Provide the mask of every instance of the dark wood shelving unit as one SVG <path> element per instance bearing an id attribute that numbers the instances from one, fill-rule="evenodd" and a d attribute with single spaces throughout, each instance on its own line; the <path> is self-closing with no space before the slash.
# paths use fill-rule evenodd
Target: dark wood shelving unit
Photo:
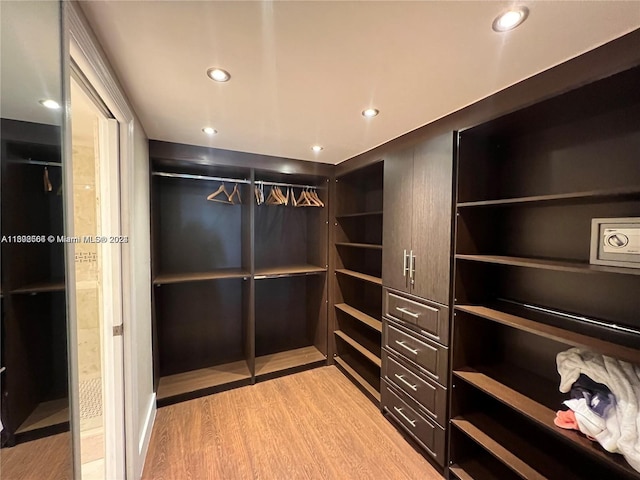
<path id="1" fill-rule="evenodd" d="M 295 208 L 291 205 L 257 205 L 253 195 L 256 182 L 266 182 L 264 188 L 268 191 L 270 182 L 316 185 L 318 195 L 328 204 L 327 178 L 315 173 L 286 175 L 276 170 L 259 170 L 249 166 L 238 167 L 174 160 L 163 154 L 166 144 L 153 144 L 157 157 L 152 155 L 153 272 L 158 272 L 154 278 L 155 372 L 158 391 L 158 404 L 162 406 L 289 373 L 326 364 L 327 354 L 327 232 L 328 208 Z M 207 201 L 207 196 L 224 182 L 239 185 L 242 204 L 229 205 Z"/>
<path id="2" fill-rule="evenodd" d="M 559 392 L 556 355 L 575 346 L 632 363 L 640 363 L 637 293 L 640 289 L 640 269 L 590 264 L 591 218 L 639 217 L 640 173 L 636 152 L 640 142 L 640 97 L 635 86 L 640 80 L 640 67 L 635 67 L 460 132 L 457 166 L 457 207 L 455 249 L 455 286 L 451 365 L 454 385 L 451 401 L 450 471 L 459 478 L 640 478 L 621 455 L 609 453 L 577 431 L 564 430 L 554 425 L 555 414 L 568 396 Z"/>
<path id="3" fill-rule="evenodd" d="M 333 307 L 330 311 L 332 326 L 331 344 L 335 363 L 369 398 L 378 403 L 381 399 L 380 388 L 382 317 L 382 279 L 383 163 L 378 162 L 336 177 L 335 215 L 333 221 L 333 251 L 335 260 L 333 290 Z"/>
<path id="4" fill-rule="evenodd" d="M 65 246 L 62 242 L 44 242 L 21 243 L 3 242 L 1 246 L 2 268 L 2 312 L 0 346 L 2 354 L 2 410 L 0 414 L 3 426 L 0 445 L 11 447 L 18 443 L 37 439 L 69 430 L 68 369 L 67 330 L 65 284 Z M 1 177 L 2 235 L 9 237 L 18 236 L 64 236 L 63 196 L 55 193 L 63 182 L 60 130 L 58 126 L 4 119 L 0 123 Z M 43 171 L 46 166 L 52 191 L 43 191 Z"/>

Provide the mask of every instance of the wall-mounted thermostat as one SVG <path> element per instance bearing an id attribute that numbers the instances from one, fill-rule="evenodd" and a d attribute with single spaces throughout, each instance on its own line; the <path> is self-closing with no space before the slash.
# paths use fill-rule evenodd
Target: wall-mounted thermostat
<path id="1" fill-rule="evenodd" d="M 590 259 L 591 264 L 640 268 L 640 218 L 598 218 L 592 220 Z"/>

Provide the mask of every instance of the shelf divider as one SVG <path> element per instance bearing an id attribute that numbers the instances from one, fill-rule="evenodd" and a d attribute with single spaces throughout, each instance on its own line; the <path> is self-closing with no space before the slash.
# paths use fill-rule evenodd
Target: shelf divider
<path id="1" fill-rule="evenodd" d="M 338 246 L 354 248 L 372 249 L 381 250 L 383 248 L 381 244 L 374 244 L 360 243 L 340 242 L 336 242 L 335 245 Z"/>
<path id="2" fill-rule="evenodd" d="M 180 283 L 190 282 L 205 281 L 221 279 L 229 279 L 250 277 L 252 275 L 247 271 L 242 269 L 232 268 L 227 269 L 221 269 L 207 272 L 189 273 L 180 273 L 160 274 L 156 276 L 153 282 L 156 285 Z"/>
<path id="3" fill-rule="evenodd" d="M 371 216 L 382 215 L 384 211 L 379 211 L 361 212 L 345 214 L 337 214 L 336 217 L 337 219 L 362 217 Z"/>
<path id="4" fill-rule="evenodd" d="M 334 359 L 337 364 L 345 371 L 361 386 L 365 389 L 365 391 L 377 401 L 380 402 L 381 400 L 381 396 L 380 392 L 376 390 L 355 370 L 345 361 L 337 355 Z"/>

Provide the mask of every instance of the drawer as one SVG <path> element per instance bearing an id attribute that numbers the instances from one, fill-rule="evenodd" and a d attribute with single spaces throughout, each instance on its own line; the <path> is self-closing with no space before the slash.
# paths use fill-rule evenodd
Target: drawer
<path id="1" fill-rule="evenodd" d="M 425 370 L 428 376 L 442 385 L 447 387 L 448 349 L 424 337 L 419 336 L 415 333 L 385 319 L 384 326 L 384 338 L 385 346 L 390 350 L 414 362 Z"/>
<path id="2" fill-rule="evenodd" d="M 383 350 L 382 367 L 383 365 L 383 377 L 407 394 L 419 403 L 430 416 L 441 425 L 444 425 L 446 421 L 446 407 L 447 397 L 445 388 L 436 383 L 421 377 L 420 375 L 403 365 L 392 356 Z"/>
<path id="3" fill-rule="evenodd" d="M 449 323 L 449 308 L 435 304 L 422 302 L 410 299 L 391 291 L 385 289 L 384 296 L 384 314 L 394 319 L 402 320 L 414 326 L 424 335 L 444 345 L 448 345 Z"/>
<path id="4" fill-rule="evenodd" d="M 401 392 L 394 391 L 388 384 L 383 383 L 382 394 L 381 398 L 383 409 L 408 433 L 441 465 L 444 466 L 445 438 L 445 430 L 434 422 L 428 420 L 417 412 L 410 405 L 410 400 L 405 398 Z"/>

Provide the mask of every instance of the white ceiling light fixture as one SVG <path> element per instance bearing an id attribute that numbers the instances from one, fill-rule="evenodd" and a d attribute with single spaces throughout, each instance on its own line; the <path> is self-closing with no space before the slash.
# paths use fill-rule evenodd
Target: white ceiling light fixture
<path id="1" fill-rule="evenodd" d="M 492 26 L 493 30 L 497 32 L 506 32 L 514 29 L 523 23 L 527 18 L 530 10 L 524 6 L 520 6 L 511 8 L 503 12 L 494 19 Z"/>
<path id="2" fill-rule="evenodd" d="M 221 83 L 229 81 L 231 75 L 227 71 L 216 67 L 212 67 L 207 70 L 207 75 L 213 80 L 217 82 L 221 82 Z"/>
<path id="3" fill-rule="evenodd" d="M 322 151 L 323 149 L 323 147 L 319 145 L 314 145 L 310 148 L 316 153 L 318 153 Z"/>
<path id="4" fill-rule="evenodd" d="M 366 118 L 372 118 L 376 116 L 380 113 L 378 109 L 373 108 L 369 108 L 362 111 L 362 115 Z"/>
<path id="5" fill-rule="evenodd" d="M 217 134 L 217 130 L 211 127 L 204 127 L 202 130 L 204 133 L 211 136 Z"/>
<path id="6" fill-rule="evenodd" d="M 39 101 L 40 104 L 49 109 L 51 109 L 56 110 L 61 108 L 60 104 L 54 100 L 50 99 L 43 99 Z"/>

